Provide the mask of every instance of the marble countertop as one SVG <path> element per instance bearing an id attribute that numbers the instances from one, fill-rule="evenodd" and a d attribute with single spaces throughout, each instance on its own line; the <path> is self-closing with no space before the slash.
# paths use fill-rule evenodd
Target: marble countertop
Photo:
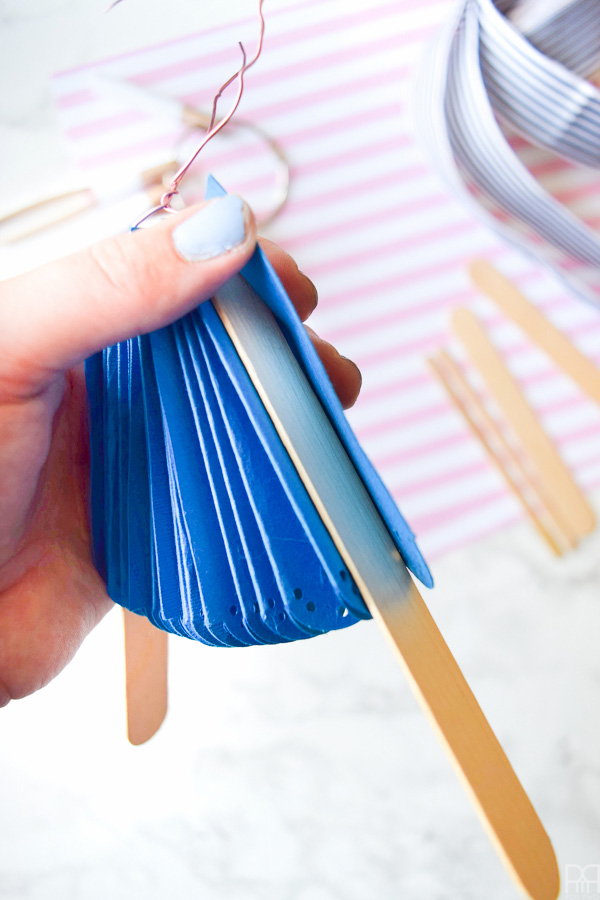
<path id="1" fill-rule="evenodd" d="M 115 610 L 88 639 L 72 664 L 45 690 L 0 712 L 0 899 L 5 900 L 111 900 L 197 897 L 206 900 L 459 900 L 506 900 L 517 895 L 374 622 L 298 644 L 231 651 L 210 649 L 177 638 L 171 641 L 169 718 L 149 744 L 135 749 L 125 742 L 121 616 Z M 434 561 L 435 588 L 425 598 L 554 842 L 564 882 L 563 896 L 576 896 L 575 885 L 565 883 L 566 866 L 600 866 L 600 532 L 564 559 L 554 559 L 525 523 Z M 0 196 L 9 203 L 25 182 L 31 191 L 61 176 L 67 165 L 49 98 L 48 79 L 50 72 L 182 33 L 185 21 L 191 30 L 251 12 L 251 3 L 229 0 L 226 12 L 215 3 L 175 0 L 167 4 L 125 0 L 119 25 L 90 11 L 91 0 L 0 0 Z M 0 277 L 29 263 L 15 247 L 16 264 L 7 253 L 0 258 Z M 40 260 L 57 249 L 48 243 L 35 245 Z M 590 882 L 586 896 L 600 896 L 600 888 Z"/>

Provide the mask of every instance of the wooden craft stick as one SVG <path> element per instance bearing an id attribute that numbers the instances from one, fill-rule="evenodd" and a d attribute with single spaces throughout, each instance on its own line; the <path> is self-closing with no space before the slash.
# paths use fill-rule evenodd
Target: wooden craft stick
<path id="1" fill-rule="evenodd" d="M 77 188 L 63 193 L 57 196 L 36 201 L 20 209 L 9 212 L 0 216 L 0 245 L 15 243 L 30 236 L 55 225 L 92 208 L 95 204 L 96 200 L 90 188 Z"/>
<path id="2" fill-rule="evenodd" d="M 535 811 L 405 567 L 383 520 L 270 312 L 248 285 L 240 279 L 221 288 L 213 303 L 281 439 L 368 608 L 390 642 L 415 693 L 468 792 L 500 856 L 522 890 L 534 900 L 555 900 L 559 890 L 559 874 L 552 846 Z"/>
<path id="3" fill-rule="evenodd" d="M 427 360 L 433 373 L 447 392 L 448 396 L 505 480 L 512 492 L 523 506 L 527 514 L 540 534 L 555 554 L 560 555 L 566 550 L 573 549 L 576 543 L 571 536 L 563 531 L 560 521 L 556 519 L 551 508 L 546 505 L 543 495 L 521 459 L 506 438 L 498 424 L 489 413 L 450 355 L 444 350 Z"/>
<path id="4" fill-rule="evenodd" d="M 471 277 L 475 285 L 495 302 L 501 310 L 519 326 L 529 337 L 535 343 L 549 355 L 563 371 L 569 375 L 591 398 L 600 404 L 600 369 L 587 357 L 557 328 L 506 278 L 484 259 L 477 259 L 469 267 Z"/>
<path id="5" fill-rule="evenodd" d="M 167 633 L 156 628 L 147 618 L 123 609 L 125 645 L 127 722 L 128 740 L 135 745 L 142 744 L 151 738 L 157 731 L 164 720 L 167 708 Z"/>
<path id="6" fill-rule="evenodd" d="M 538 470 L 546 500 L 562 523 L 563 531 L 578 539 L 592 531 L 595 526 L 594 514 L 551 441 L 528 404 L 480 322 L 473 313 L 465 309 L 457 309 L 452 316 L 452 324 L 455 332 L 466 348 L 473 362 L 483 377 L 492 395 L 499 405 L 524 449 Z"/>
<path id="7" fill-rule="evenodd" d="M 387 603 L 367 594 L 369 609 L 388 637 L 415 693 L 473 802 L 492 842 L 512 877 L 523 892 L 535 900 L 555 900 L 560 890 L 560 879 L 556 858 L 550 841 L 530 801 L 418 591 L 412 581 L 406 597 Z"/>
<path id="8" fill-rule="evenodd" d="M 597 87 L 600 87 L 600 69 L 598 69 L 587 76 L 587 81 L 588 80 Z"/>

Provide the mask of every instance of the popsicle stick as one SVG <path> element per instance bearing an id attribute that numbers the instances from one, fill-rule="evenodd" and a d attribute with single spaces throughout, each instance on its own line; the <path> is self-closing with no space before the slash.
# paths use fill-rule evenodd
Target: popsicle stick
<path id="1" fill-rule="evenodd" d="M 125 648 L 127 718 L 128 740 L 135 745 L 143 744 L 157 732 L 165 717 L 167 709 L 167 633 L 156 628 L 147 618 L 123 609 Z"/>
<path id="2" fill-rule="evenodd" d="M 257 296 L 239 276 L 219 290 L 213 303 L 308 492 L 371 612 L 392 646 L 415 693 L 469 793 L 500 856 L 517 883 L 533 900 L 555 900 L 559 889 L 558 869 L 552 846 L 528 798 L 402 562 L 386 526 L 273 317 Z"/>
<path id="3" fill-rule="evenodd" d="M 367 594 L 369 608 L 390 641 L 413 689 L 473 802 L 492 842 L 514 880 L 525 895 L 538 900 L 555 900 L 560 890 L 560 878 L 556 858 L 550 841 L 531 803 L 418 591 L 412 581 L 403 602 L 384 603 Z"/>
<path id="4" fill-rule="evenodd" d="M 600 88 L 600 69 L 598 69 L 593 72 L 586 77 L 591 83 Z"/>
<path id="5" fill-rule="evenodd" d="M 591 398 L 600 404 L 600 370 L 558 329 L 506 278 L 484 259 L 478 259 L 473 262 L 469 268 L 472 280 L 477 287 L 491 298 L 505 314 L 515 322 L 535 343 L 549 355 L 563 371 L 569 375 Z"/>
<path id="6" fill-rule="evenodd" d="M 568 532 L 563 531 L 561 523 L 544 501 L 543 493 L 524 464 L 506 438 L 498 424 L 489 413 L 472 387 L 465 378 L 453 358 L 445 350 L 427 360 L 433 373 L 447 392 L 448 396 L 505 480 L 509 488 L 519 501 L 541 536 L 557 556 L 575 547 L 576 543 Z"/>
<path id="7" fill-rule="evenodd" d="M 90 188 L 77 188 L 63 193 L 57 196 L 36 201 L 20 209 L 12 211 L 0 216 L 0 246 L 15 243 L 47 228 L 51 227 L 92 208 L 97 202 Z"/>
<path id="8" fill-rule="evenodd" d="M 480 322 L 473 313 L 465 309 L 456 309 L 452 317 L 453 329 L 462 342 L 526 452 L 536 466 L 544 486 L 544 495 L 563 524 L 563 529 L 573 537 L 580 538 L 592 531 L 595 526 L 594 514 L 551 441 L 528 404 Z"/>

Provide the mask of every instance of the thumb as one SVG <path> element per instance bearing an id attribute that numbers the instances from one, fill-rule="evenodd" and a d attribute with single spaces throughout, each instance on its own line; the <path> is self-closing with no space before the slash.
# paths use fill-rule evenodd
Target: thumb
<path id="1" fill-rule="evenodd" d="M 98 243 L 87 249 L 0 284 L 0 376 L 26 394 L 43 389 L 55 375 L 104 347 L 125 339 L 163 327 L 212 295 L 217 288 L 242 268 L 253 252 L 256 242 L 256 226 L 251 211 L 239 197 L 232 195 L 213 200 L 162 221 L 151 228 L 121 235 Z"/>

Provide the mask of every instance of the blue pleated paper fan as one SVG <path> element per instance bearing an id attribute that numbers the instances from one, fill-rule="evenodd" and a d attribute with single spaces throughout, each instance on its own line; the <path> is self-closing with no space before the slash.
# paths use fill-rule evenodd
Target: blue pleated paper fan
<path id="1" fill-rule="evenodd" d="M 156 626 L 216 646 L 244 646 L 296 640 L 346 627 L 369 615 L 360 593 L 314 505 L 212 303 L 207 301 L 169 327 L 106 349 L 86 362 L 92 458 L 91 499 L 95 561 L 112 598 L 118 603 L 149 618 Z M 367 488 L 408 567 L 429 587 L 432 579 L 410 531 L 355 438 L 320 361 L 290 301 L 260 248 L 241 274 L 277 317 L 278 324 Z M 223 190 L 211 179 L 208 194 L 215 197 Z"/>

